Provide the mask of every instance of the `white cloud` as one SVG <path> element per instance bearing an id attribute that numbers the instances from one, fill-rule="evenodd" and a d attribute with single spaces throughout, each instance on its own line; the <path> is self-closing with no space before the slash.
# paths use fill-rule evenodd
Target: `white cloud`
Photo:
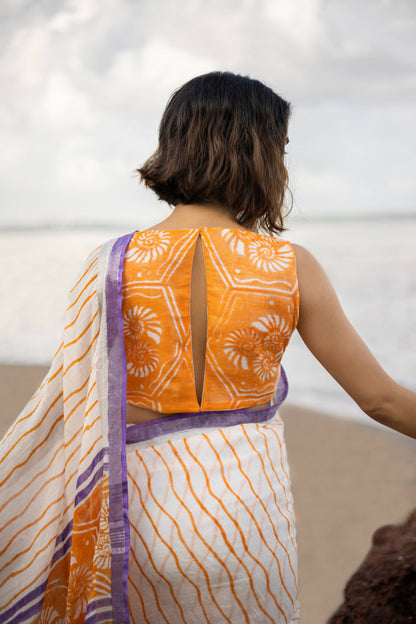
<path id="1" fill-rule="evenodd" d="M 113 106 L 123 108 L 141 115 L 155 117 L 155 106 L 161 113 L 167 100 L 173 90 L 196 74 L 211 71 L 216 68 L 213 62 L 185 49 L 177 48 L 158 37 L 150 38 L 140 49 L 124 50 L 117 54 L 108 72 L 102 80 L 102 93 Z"/>
<path id="2" fill-rule="evenodd" d="M 89 130 L 93 129 L 96 124 L 96 119 L 94 115 L 93 106 L 89 99 L 88 95 L 75 88 L 68 76 L 58 73 L 53 73 L 49 77 L 44 90 L 39 98 L 38 105 L 34 108 L 32 120 L 34 126 L 46 126 L 49 130 L 72 131 L 81 132 L 85 129 Z"/>
<path id="3" fill-rule="evenodd" d="M 63 9 L 53 16 L 49 23 L 49 28 L 53 31 L 64 33 L 72 27 L 87 22 L 96 17 L 97 14 L 104 9 L 112 7 L 111 6 L 110 2 L 103 0 L 67 0 L 66 5 Z"/>
<path id="4" fill-rule="evenodd" d="M 395 201 L 406 207 L 416 203 L 414 180 L 416 136 L 412 108 L 416 92 L 416 47 L 415 43 L 416 7 L 413 0 L 266 0 L 185 0 L 179 4 L 166 0 L 39 0 L 4 1 L 0 7 L 0 31 L 5 51 L 0 60 L 0 130 L 2 134 L 2 154 L 0 158 L 0 181 L 3 197 L 0 219 L 29 210 L 32 218 L 54 218 L 57 203 L 70 218 L 115 218 L 114 203 L 118 206 L 117 216 L 130 215 L 136 203 L 149 202 L 149 195 L 140 192 L 130 174 L 155 148 L 159 119 L 170 93 L 192 76 L 216 69 L 228 69 L 262 79 L 295 104 L 295 113 L 291 129 L 291 157 L 296 174 L 297 198 L 305 206 L 331 211 L 366 202 L 376 208 Z"/>
<path id="5" fill-rule="evenodd" d="M 300 105 L 296 111 L 289 130 L 290 141 L 289 145 L 291 172 L 297 204 L 313 214 L 318 213 L 322 214 L 346 210 L 352 213 L 359 211 L 388 211 L 390 207 L 398 207 L 405 211 L 415 209 L 416 181 L 412 173 L 415 163 L 416 128 L 411 122 L 414 112 L 412 104 L 367 106 L 335 103 Z"/>
<path id="6" fill-rule="evenodd" d="M 259 5 L 264 7 L 263 19 L 266 21 L 272 20 L 274 26 L 295 44 L 300 49 L 307 49 L 309 53 L 313 53 L 315 47 L 319 45 L 324 35 L 324 26 L 320 15 L 323 4 L 323 0 L 281 0 L 277 3 L 276 0 L 264 0 Z"/>

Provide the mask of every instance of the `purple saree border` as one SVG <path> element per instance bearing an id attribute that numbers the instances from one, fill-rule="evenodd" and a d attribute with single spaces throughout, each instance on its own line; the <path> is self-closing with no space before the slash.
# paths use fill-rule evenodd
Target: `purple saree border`
<path id="1" fill-rule="evenodd" d="M 89 478 L 99 462 L 103 460 L 104 454 L 105 452 L 109 452 L 107 448 L 103 448 L 96 454 L 94 458 L 91 462 L 88 467 L 84 472 L 80 474 L 77 480 L 77 491 L 79 491 L 80 486 Z"/>
<path id="2" fill-rule="evenodd" d="M 26 620 L 33 617 L 33 616 L 38 615 L 42 607 L 43 600 L 43 596 L 41 596 L 38 601 L 30 606 L 27 610 L 20 613 L 12 620 L 10 624 L 20 624 Z M 46 584 L 42 589 L 46 591 Z"/>
<path id="3" fill-rule="evenodd" d="M 18 603 L 2 614 L 0 616 L 0 622 L 5 622 L 9 621 L 9 624 L 20 624 L 34 615 L 38 614 L 41 608 L 43 600 L 43 595 L 47 585 L 47 580 L 45 582 L 27 595 L 27 599 L 25 603 Z M 18 615 L 14 615 L 21 609 L 30 602 L 31 602 L 38 597 L 37 602 L 30 605 L 25 611 L 21 611 Z"/>
<path id="4" fill-rule="evenodd" d="M 62 558 L 63 558 L 68 551 L 72 546 L 72 533 L 73 525 L 72 521 L 67 526 L 70 530 L 67 538 L 63 541 L 62 545 L 59 549 L 55 550 L 55 552 L 52 559 L 51 566 L 53 566 Z"/>
<path id="5" fill-rule="evenodd" d="M 135 231 L 117 239 L 114 243 L 109 255 L 105 279 L 106 320 L 107 327 L 108 389 L 108 431 L 109 516 L 111 551 L 111 604 L 113 621 L 119 624 L 129 624 L 130 620 L 127 597 L 127 587 L 130 541 L 130 531 L 128 515 L 128 493 L 126 447 L 127 437 L 126 414 L 127 370 L 123 331 L 122 302 L 122 277 L 125 251 Z M 145 423 L 128 428 L 129 436 L 139 430 L 141 436 L 152 427 L 174 426 L 173 431 L 177 430 L 178 424 L 182 428 L 186 421 L 192 423 L 185 428 L 205 426 L 197 422 L 197 416 L 209 426 L 220 426 L 213 422 L 217 417 L 222 426 L 234 424 L 230 421 L 230 414 L 234 413 L 234 417 L 241 423 L 248 422 L 263 422 L 272 418 L 288 394 L 288 386 L 285 371 L 281 368 L 275 398 L 275 404 L 261 410 L 229 410 L 225 412 L 200 412 L 192 415 L 182 414 L 158 419 L 151 424 Z M 88 616 L 91 621 L 100 621 L 100 616 L 95 617 L 93 612 Z M 153 427 L 151 438 L 155 435 Z"/>
<path id="6" fill-rule="evenodd" d="M 88 604 L 87 611 L 85 617 L 84 624 L 95 624 L 100 621 L 112 622 L 112 601 L 110 597 L 104 597 L 104 596 L 95 599 Z M 97 615 L 97 610 L 102 611 Z"/>
<path id="7" fill-rule="evenodd" d="M 36 587 L 31 590 L 16 603 L 4 612 L 0 614 L 0 623 L 4 623 L 8 621 L 17 624 L 24 621 L 33 615 L 39 610 L 44 598 L 44 593 L 47 587 L 48 579 Z M 65 555 L 70 548 L 72 543 L 72 537 L 73 521 L 71 520 L 57 537 L 55 543 L 55 551 L 51 563 L 51 568 L 60 559 Z M 24 611 L 17 615 L 15 614 L 29 604 L 31 605 Z M 30 604 L 38 597 L 40 599 L 34 604 Z M 14 616 L 12 620 L 9 619 Z M 56 547 L 60 545 L 58 549 Z"/>
<path id="8" fill-rule="evenodd" d="M 85 486 L 83 490 L 78 491 L 75 500 L 75 507 L 76 507 L 87 498 L 98 482 L 102 479 L 103 473 L 103 464 L 97 470 L 94 475 L 90 482 Z"/>
<path id="9" fill-rule="evenodd" d="M 15 617 L 11 620 L 10 619 L 17 612 L 37 598 L 40 597 L 40 604 L 43 600 L 43 594 L 47 585 L 47 580 L 40 585 L 32 590 L 14 605 L 1 614 L 0 615 L 0 622 L 5 622 L 9 621 L 14 624 L 18 622 L 21 622 L 28 618 L 32 613 L 32 605 L 20 614 Z M 39 608 L 39 600 L 36 604 L 36 608 Z"/>
<path id="10" fill-rule="evenodd" d="M 128 624 L 130 621 L 127 598 L 127 585 L 130 539 L 128 512 L 128 494 L 126 448 L 126 391 L 127 381 L 126 358 L 124 349 L 121 290 L 124 253 L 134 233 L 131 233 L 117 239 L 109 253 L 105 285 L 107 336 L 108 377 L 108 396 L 109 476 L 109 516 L 111 551 L 111 587 L 113 619 L 118 624 Z"/>

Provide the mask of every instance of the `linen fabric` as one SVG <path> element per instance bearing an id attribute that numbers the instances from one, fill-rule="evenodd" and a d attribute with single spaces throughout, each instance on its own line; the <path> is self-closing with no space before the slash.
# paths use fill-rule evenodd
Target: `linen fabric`
<path id="1" fill-rule="evenodd" d="M 63 339 L 43 383 L 0 443 L 0 623 L 37 622 L 51 624 L 68 623 L 189 622 L 293 622 L 298 620 L 295 525 L 282 426 L 276 412 L 287 391 L 284 373 L 280 375 L 276 405 L 255 412 L 243 409 L 195 414 L 177 414 L 126 429 L 127 365 L 123 341 L 122 278 L 125 251 L 131 239 L 131 234 L 104 244 L 91 254 L 70 294 Z"/>
<path id="2" fill-rule="evenodd" d="M 295 255 L 292 245 L 287 241 L 267 235 L 230 228 L 212 228 L 202 227 L 188 230 L 150 230 L 134 233 L 126 252 L 123 279 L 123 321 L 127 360 L 127 398 L 130 403 L 164 413 L 238 409 L 268 402 L 275 393 L 279 376 L 281 359 L 298 321 L 299 299 Z M 206 279 L 208 327 L 202 401 L 200 406 L 196 396 L 192 352 L 190 308 L 192 264 L 198 237 L 202 243 Z"/>
<path id="3" fill-rule="evenodd" d="M 119 309 L 121 269 L 125 249 L 131 235 L 106 244 L 92 253 L 71 293 L 66 315 L 63 340 L 53 360 L 51 368 L 41 386 L 0 443 L 0 623 L 128 622 L 127 586 L 129 535 L 125 445 L 125 379 L 122 372 L 124 355 Z"/>
<path id="4" fill-rule="evenodd" d="M 283 424 L 274 407 L 256 412 L 244 410 L 187 416 L 182 421 L 160 422 L 156 438 L 152 438 L 152 426 L 127 429 L 127 457 L 130 533 L 131 538 L 128 595 L 132 623 L 224 623 L 288 623 L 299 621 L 296 539 L 293 506 L 283 434 Z"/>

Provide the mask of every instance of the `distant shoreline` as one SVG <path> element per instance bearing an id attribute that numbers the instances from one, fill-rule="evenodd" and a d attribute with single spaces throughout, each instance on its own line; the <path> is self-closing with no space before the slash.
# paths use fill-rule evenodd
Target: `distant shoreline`
<path id="1" fill-rule="evenodd" d="M 343 215 L 339 216 L 335 215 L 329 215 L 305 216 L 292 214 L 286 218 L 289 225 L 293 223 L 307 226 L 322 223 L 333 223 L 352 222 L 356 221 L 363 222 L 416 221 L 416 207 L 414 213 L 396 213 L 393 208 L 390 214 L 385 213 L 375 214 L 359 214 Z M 81 223 L 66 223 L 52 222 L 50 223 L 16 224 L 8 224 L 0 225 L 0 233 L 15 232 L 67 231 L 110 230 L 131 230 L 137 227 L 138 223 L 95 223 L 91 222 Z"/>

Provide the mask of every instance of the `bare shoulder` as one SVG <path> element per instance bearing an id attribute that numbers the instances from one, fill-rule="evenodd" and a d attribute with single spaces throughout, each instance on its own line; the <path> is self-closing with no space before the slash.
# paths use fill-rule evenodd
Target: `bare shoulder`
<path id="1" fill-rule="evenodd" d="M 313 270 L 319 267 L 322 271 L 322 268 L 315 256 L 311 252 L 301 245 L 292 242 L 292 246 L 295 254 L 298 271 L 301 270 Z"/>
<path id="2" fill-rule="evenodd" d="M 306 304 L 310 304 L 321 301 L 325 299 L 327 304 L 336 305 L 338 300 L 331 282 L 324 269 L 314 255 L 304 247 L 297 244 L 293 244 L 293 248 L 295 253 L 300 299 L 304 309 Z"/>

